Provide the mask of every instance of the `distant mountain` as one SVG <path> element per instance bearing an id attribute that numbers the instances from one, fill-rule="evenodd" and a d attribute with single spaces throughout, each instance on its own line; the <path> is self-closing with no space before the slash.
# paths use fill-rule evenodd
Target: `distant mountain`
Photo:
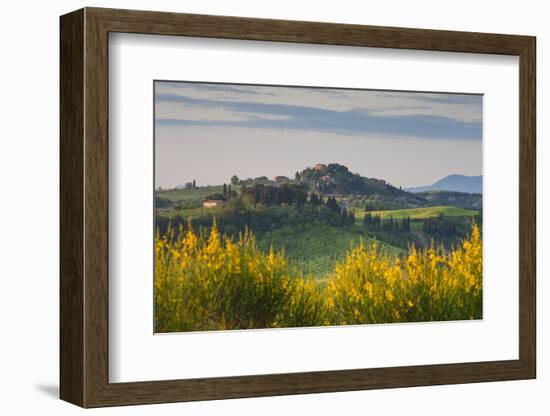
<path id="1" fill-rule="evenodd" d="M 406 191 L 414 193 L 417 193 L 433 191 L 447 191 L 471 193 L 482 193 L 482 176 L 469 176 L 453 174 L 439 180 L 432 185 L 407 188 Z"/>

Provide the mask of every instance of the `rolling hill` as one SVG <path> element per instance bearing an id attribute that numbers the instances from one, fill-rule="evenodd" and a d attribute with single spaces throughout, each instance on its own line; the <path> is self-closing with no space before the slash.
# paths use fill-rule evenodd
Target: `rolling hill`
<path id="1" fill-rule="evenodd" d="M 423 219 L 432 217 L 436 217 L 441 214 L 447 217 L 469 217 L 479 215 L 479 211 L 465 209 L 451 206 L 433 206 L 431 207 L 398 210 L 378 211 L 373 211 L 369 213 L 372 215 L 380 215 L 382 219 L 392 217 L 395 219 L 400 219 L 409 217 L 412 219 Z"/>

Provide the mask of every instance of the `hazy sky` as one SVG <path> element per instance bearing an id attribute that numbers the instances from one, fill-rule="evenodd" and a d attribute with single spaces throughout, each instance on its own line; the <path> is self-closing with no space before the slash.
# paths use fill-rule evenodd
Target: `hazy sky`
<path id="1" fill-rule="evenodd" d="M 234 174 L 242 178 L 283 175 L 293 177 L 295 172 L 318 163 L 339 163 L 364 176 L 384 179 L 397 186 L 428 185 L 449 174 L 481 175 L 482 171 L 482 95 L 473 95 L 267 86 L 156 81 L 155 86 L 155 121 L 156 187 L 170 188 L 196 179 L 198 185 L 225 183 Z"/>

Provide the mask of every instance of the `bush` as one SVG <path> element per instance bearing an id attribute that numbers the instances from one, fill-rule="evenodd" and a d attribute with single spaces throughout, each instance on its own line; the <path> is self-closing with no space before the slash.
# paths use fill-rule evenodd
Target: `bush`
<path id="1" fill-rule="evenodd" d="M 172 230 L 163 238 L 157 237 L 155 247 L 155 298 L 156 302 L 155 323 L 157 332 L 260 328 L 287 326 L 289 322 L 302 326 L 322 325 L 320 306 L 314 306 L 321 302 L 320 293 L 315 283 L 302 278 L 287 263 L 282 252 L 270 251 L 266 254 L 259 250 L 252 233 L 245 232 L 235 241 L 226 237 L 222 238 L 214 224 L 209 235 L 202 233 L 196 234 L 191 228 L 174 240 Z"/>
<path id="2" fill-rule="evenodd" d="M 411 247 L 408 254 L 401 259 L 393 257 L 376 242 L 366 246 L 362 243 L 349 251 L 345 259 L 337 264 L 333 273 L 322 285 L 310 277 L 303 277 L 296 268 L 288 264 L 283 251 L 276 251 L 271 248 L 266 252 L 259 249 L 253 234 L 247 230 L 235 239 L 221 235 L 214 222 L 208 233 L 203 228 L 197 233 L 190 227 L 177 233 L 169 228 L 164 236 L 157 235 L 155 242 L 155 332 L 194 331 L 332 325 L 477 319 L 482 318 L 482 243 L 479 228 L 474 223 L 470 236 L 458 247 L 448 252 L 434 247 L 422 250 Z"/>
<path id="3" fill-rule="evenodd" d="M 470 237 L 462 242 L 461 246 L 447 253 L 441 248 L 432 247 L 420 251 L 411 246 L 408 256 L 400 260 L 394 260 L 375 242 L 368 247 L 361 244 L 350 252 L 342 263 L 337 264 L 334 278 L 328 282 L 327 294 L 331 310 L 330 315 L 334 324 L 351 324 L 434 321 L 477 319 L 482 317 L 482 244 L 479 229 L 474 224 Z"/>

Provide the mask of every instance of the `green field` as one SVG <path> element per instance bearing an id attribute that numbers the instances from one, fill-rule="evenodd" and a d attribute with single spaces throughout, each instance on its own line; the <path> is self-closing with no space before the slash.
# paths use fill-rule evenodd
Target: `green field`
<path id="1" fill-rule="evenodd" d="M 202 202 L 206 196 L 214 194 L 223 192 L 223 185 L 217 185 L 215 186 L 204 186 L 195 188 L 183 189 L 174 189 L 168 190 L 156 191 L 155 194 L 160 197 L 169 199 L 173 202 L 188 202 L 193 201 Z M 232 186 L 232 190 L 238 191 L 240 188 L 240 186 Z"/>
<path id="2" fill-rule="evenodd" d="M 394 210 L 380 211 L 371 211 L 370 215 L 380 215 L 382 219 L 393 217 L 393 219 L 400 219 L 409 217 L 412 219 L 422 219 L 439 216 L 441 214 L 447 217 L 470 217 L 479 215 L 479 211 L 465 209 L 452 206 L 434 206 L 432 207 Z M 365 216 L 365 212 L 355 212 L 356 218 L 361 219 Z"/>
<path id="3" fill-rule="evenodd" d="M 372 240 L 354 227 L 333 227 L 326 225 L 315 225 L 303 227 L 283 227 L 257 237 L 259 246 L 267 250 L 271 244 L 276 251 L 284 248 L 286 258 L 298 265 L 303 274 L 311 274 L 319 278 L 325 277 L 327 273 L 333 270 L 336 261 L 343 259 L 347 251 L 352 247 L 358 244 L 361 240 L 368 244 Z M 391 253 L 397 255 L 406 252 L 401 249 L 382 242 L 380 244 Z"/>

